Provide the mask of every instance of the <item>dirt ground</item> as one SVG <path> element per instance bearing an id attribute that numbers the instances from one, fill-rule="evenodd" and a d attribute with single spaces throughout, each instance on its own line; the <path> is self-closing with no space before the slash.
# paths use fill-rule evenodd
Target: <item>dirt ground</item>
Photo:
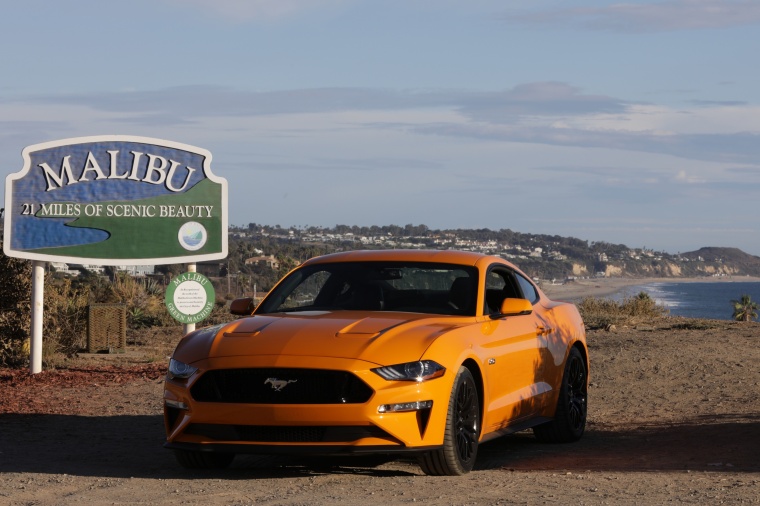
<path id="1" fill-rule="evenodd" d="M 426 477 L 412 461 L 371 461 L 366 459 L 238 457 L 229 470 L 195 473 L 178 467 L 171 452 L 163 448 L 162 385 L 167 356 L 180 331 L 155 332 L 134 343 L 125 354 L 82 356 L 57 369 L 33 376 L 26 371 L 0 370 L 0 505 L 97 504 L 234 504 L 294 505 L 329 504 L 647 504 L 731 504 L 760 503 L 760 324 L 667 318 L 639 328 L 620 328 L 614 332 L 590 331 L 591 379 L 588 431 L 580 442 L 564 445 L 538 444 L 529 432 L 512 435 L 481 445 L 475 471 L 463 477 Z"/>

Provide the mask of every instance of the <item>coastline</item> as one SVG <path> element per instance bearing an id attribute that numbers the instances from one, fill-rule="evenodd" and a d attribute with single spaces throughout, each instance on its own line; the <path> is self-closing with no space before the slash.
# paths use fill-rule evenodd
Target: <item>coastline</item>
<path id="1" fill-rule="evenodd" d="M 657 283 L 727 283 L 750 282 L 760 282 L 760 277 L 744 276 L 725 276 L 721 277 L 691 277 L 687 278 L 671 277 L 625 278 L 591 278 L 568 281 L 562 284 L 541 283 L 540 286 L 544 293 L 552 300 L 563 300 L 573 302 L 578 302 L 586 297 L 594 297 L 605 298 L 618 293 L 629 287 Z"/>

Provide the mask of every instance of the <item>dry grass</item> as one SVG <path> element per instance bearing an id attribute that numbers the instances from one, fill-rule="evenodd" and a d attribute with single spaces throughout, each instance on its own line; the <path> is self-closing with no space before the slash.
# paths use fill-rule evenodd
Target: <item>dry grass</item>
<path id="1" fill-rule="evenodd" d="M 605 329 L 614 326 L 634 326 L 642 324 L 649 324 L 668 315 L 668 309 L 658 305 L 646 292 L 641 292 L 637 296 L 625 298 L 621 301 L 603 298 L 589 297 L 584 298 L 577 306 L 587 327 L 591 329 Z"/>

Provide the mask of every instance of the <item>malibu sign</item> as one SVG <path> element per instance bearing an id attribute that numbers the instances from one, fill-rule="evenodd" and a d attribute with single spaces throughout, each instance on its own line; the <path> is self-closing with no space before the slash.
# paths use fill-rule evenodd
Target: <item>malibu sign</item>
<path id="1" fill-rule="evenodd" d="M 34 260 L 103 264 L 153 264 L 184 263 L 225 258 L 227 254 L 227 180 L 213 175 L 210 168 L 211 153 L 201 148 L 164 140 L 129 136 L 98 136 L 69 139 L 33 145 L 22 150 L 24 166 L 20 172 L 8 176 L 6 182 L 4 251 L 6 255 Z"/>

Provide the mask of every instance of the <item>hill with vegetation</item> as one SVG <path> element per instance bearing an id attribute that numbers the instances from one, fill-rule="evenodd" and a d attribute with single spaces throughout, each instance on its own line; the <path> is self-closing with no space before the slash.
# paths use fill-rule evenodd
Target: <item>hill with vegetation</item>
<path id="1" fill-rule="evenodd" d="M 423 225 L 356 227 L 341 225 L 331 228 L 288 228 L 264 226 L 253 223 L 246 227 L 232 227 L 229 233 L 229 255 L 224 261 L 197 264 L 198 271 L 212 279 L 217 295 L 217 307 L 206 323 L 212 324 L 229 318 L 224 301 L 241 296 L 260 298 L 288 271 L 309 258 L 339 251 L 363 249 L 452 249 L 473 251 L 507 258 L 534 278 L 547 281 L 597 277 L 659 277 L 760 276 L 760 259 L 735 248 L 706 247 L 692 252 L 673 254 L 603 242 L 590 242 L 570 237 L 518 233 L 510 230 L 432 230 Z M 176 325 L 164 308 L 164 288 L 171 277 L 186 270 L 184 265 L 156 265 L 156 274 L 146 277 L 134 277 L 113 266 L 104 267 L 102 274 L 84 268 L 73 278 L 69 269 L 57 273 L 51 264 L 49 274 L 45 276 L 43 334 L 54 338 L 47 341 L 42 353 L 46 364 L 56 356 L 72 357 L 82 349 L 88 314 L 88 306 L 95 303 L 118 304 L 124 307 L 128 334 L 151 328 L 169 328 Z M 0 252 L 0 293 L 2 301 L 0 316 L 0 367 L 25 364 L 29 354 L 28 336 L 30 307 L 31 262 L 7 257 Z M 588 316 L 599 308 L 586 310 Z"/>
<path id="2" fill-rule="evenodd" d="M 626 245 L 603 242 L 592 242 L 572 237 L 523 233 L 510 230 L 470 229 L 433 230 L 424 225 L 407 225 L 403 227 L 394 225 L 364 227 L 340 225 L 331 228 L 315 227 L 298 227 L 284 228 L 251 223 L 246 227 L 231 227 L 230 232 L 230 254 L 226 263 L 220 266 L 207 266 L 207 275 L 229 275 L 250 287 L 255 284 L 259 290 L 267 290 L 283 274 L 301 262 L 313 256 L 345 250 L 410 248 L 451 249 L 474 251 L 502 257 L 514 263 L 534 278 L 548 280 L 599 277 L 665 277 L 760 276 L 760 257 L 750 255 L 736 248 L 705 247 L 695 251 L 675 254 L 643 248 L 630 248 Z M 277 268 L 268 263 L 249 260 L 261 257 L 275 257 Z"/>

